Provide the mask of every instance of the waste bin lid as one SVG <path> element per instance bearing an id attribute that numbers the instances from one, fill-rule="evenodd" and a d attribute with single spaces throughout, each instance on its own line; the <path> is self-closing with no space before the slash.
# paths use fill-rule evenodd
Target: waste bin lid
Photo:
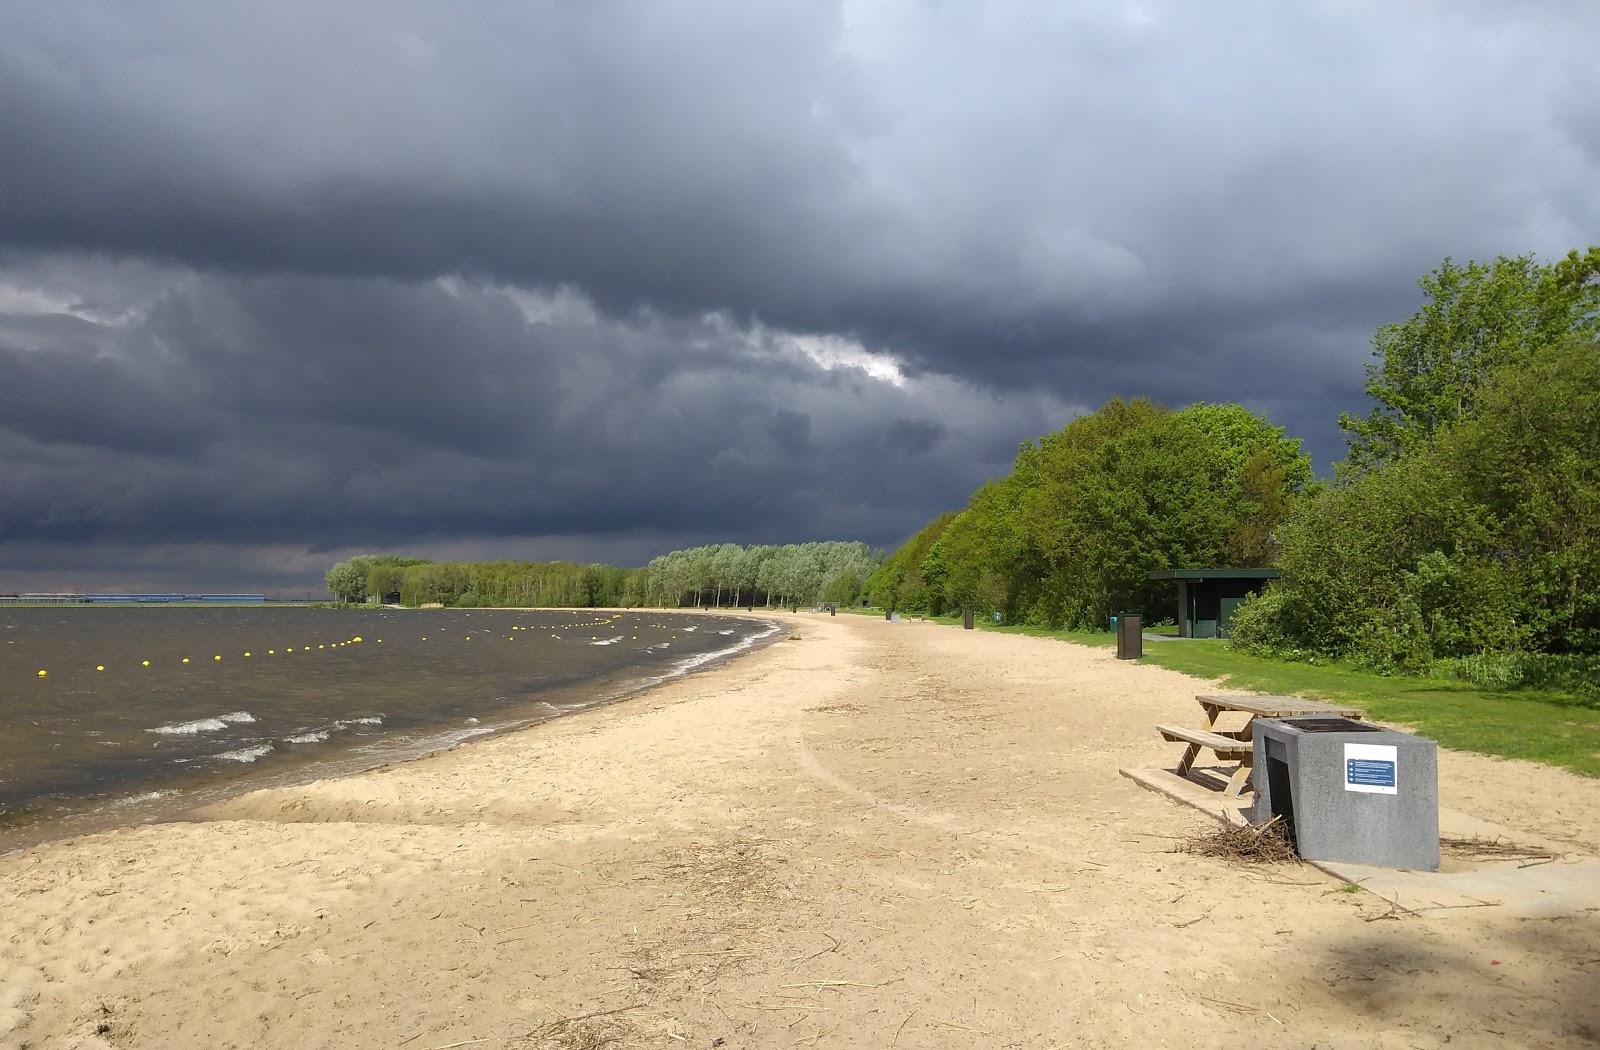
<path id="1" fill-rule="evenodd" d="M 1284 724 L 1302 732 L 1313 733 L 1346 732 L 1383 732 L 1382 727 L 1341 717 L 1300 717 L 1280 719 Z"/>

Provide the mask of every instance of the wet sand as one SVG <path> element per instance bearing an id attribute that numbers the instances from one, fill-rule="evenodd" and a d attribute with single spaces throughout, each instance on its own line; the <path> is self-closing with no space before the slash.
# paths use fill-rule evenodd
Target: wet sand
<path id="1" fill-rule="evenodd" d="M 1197 680 L 1052 641 L 855 617 L 783 616 L 801 636 L 633 699 L 384 770 L 241 796 L 183 823 L 124 829 L 0 858 L 0 1046 L 183 1047 L 985 1046 L 1574 1047 L 1600 1040 L 1600 915 L 1524 922 L 1487 908 L 1398 917 L 1372 894 L 1348 894 L 1310 867 L 1251 870 L 1169 851 L 1207 819 L 1118 777 L 1117 767 L 1170 764 L 1154 723 L 1193 718 Z M 1445 752 L 1440 765 L 1442 802 L 1569 851 L 1600 852 L 1600 783 L 1542 767 Z"/>

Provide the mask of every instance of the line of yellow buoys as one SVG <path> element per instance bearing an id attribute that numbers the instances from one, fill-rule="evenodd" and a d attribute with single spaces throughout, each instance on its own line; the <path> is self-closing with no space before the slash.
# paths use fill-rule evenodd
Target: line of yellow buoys
<path id="1" fill-rule="evenodd" d="M 365 640 L 363 636 L 357 635 L 344 640 L 331 643 L 321 643 L 316 645 L 317 650 L 340 649 L 355 645 L 363 644 Z M 49 669 L 41 668 L 34 673 L 36 678 L 43 679 L 49 677 Z M 95 674 L 107 672 L 107 665 L 98 662 L 94 667 Z M 139 667 L 147 669 L 153 666 L 152 661 L 147 658 L 139 661 Z M 249 659 L 255 658 L 255 650 L 246 650 L 242 652 L 242 658 Z M 220 663 L 224 661 L 224 654 L 218 653 L 212 656 L 212 663 Z M 182 656 L 178 662 L 182 665 L 189 665 L 192 661 L 190 656 Z M 295 647 L 284 647 L 283 652 L 288 655 L 296 652 Z M 277 655 L 278 650 L 273 648 L 265 650 L 266 655 L 271 656 Z M 308 644 L 300 648 L 303 653 L 312 651 L 312 646 Z M 383 643 L 383 638 L 375 638 L 374 643 Z"/>

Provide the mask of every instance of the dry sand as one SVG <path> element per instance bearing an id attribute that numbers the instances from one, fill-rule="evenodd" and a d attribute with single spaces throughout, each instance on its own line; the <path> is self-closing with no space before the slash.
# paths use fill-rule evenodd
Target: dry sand
<path id="1" fill-rule="evenodd" d="M 1057 642 L 863 618 L 797 616 L 801 637 L 629 701 L 375 773 L 243 796 L 188 822 L 116 831 L 0 858 L 0 1044 L 9 1047 L 856 1047 L 1241 1046 L 1298 1047 L 1583 1046 L 1600 1039 L 1600 914 L 1521 922 L 1485 907 L 1397 919 L 1370 893 L 1347 894 L 1312 868 L 1249 869 L 1168 851 L 1208 821 L 1117 776 L 1117 766 L 1169 765 L 1175 755 L 1151 730 L 1157 720 L 1194 720 L 1197 680 Z M 1600 848 L 1600 783 L 1542 768 L 1451 753 L 1443 760 L 1443 802 L 1569 849 Z"/>

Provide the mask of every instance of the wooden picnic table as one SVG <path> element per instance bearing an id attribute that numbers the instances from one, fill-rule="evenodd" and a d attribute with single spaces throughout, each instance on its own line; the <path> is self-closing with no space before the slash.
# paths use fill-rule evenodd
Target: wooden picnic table
<path id="1" fill-rule="evenodd" d="M 1309 716 L 1344 717 L 1358 720 L 1365 717 L 1364 709 L 1348 705 L 1334 704 L 1297 697 L 1236 693 L 1218 693 L 1214 694 L 1199 694 L 1196 698 L 1205 713 L 1205 730 L 1244 741 L 1253 740 L 1251 728 L 1256 717 L 1275 718 Z M 1231 731 L 1221 731 L 1216 728 L 1222 715 L 1229 712 L 1241 712 L 1249 716 L 1243 728 Z"/>
<path id="2" fill-rule="evenodd" d="M 1156 727 L 1165 740 L 1186 743 L 1186 749 L 1176 768 L 1179 776 L 1189 776 L 1201 749 L 1210 749 L 1222 760 L 1235 760 L 1239 763 L 1229 771 L 1223 791 L 1227 797 L 1236 798 L 1249 786 L 1253 772 L 1253 724 L 1256 718 L 1318 716 L 1362 719 L 1366 713 L 1357 707 L 1284 696 L 1218 693 L 1197 695 L 1197 700 L 1205 713 L 1205 725 L 1203 729 L 1166 725 Z M 1249 716 L 1242 728 L 1226 730 L 1217 727 L 1222 716 L 1233 711 Z"/>

